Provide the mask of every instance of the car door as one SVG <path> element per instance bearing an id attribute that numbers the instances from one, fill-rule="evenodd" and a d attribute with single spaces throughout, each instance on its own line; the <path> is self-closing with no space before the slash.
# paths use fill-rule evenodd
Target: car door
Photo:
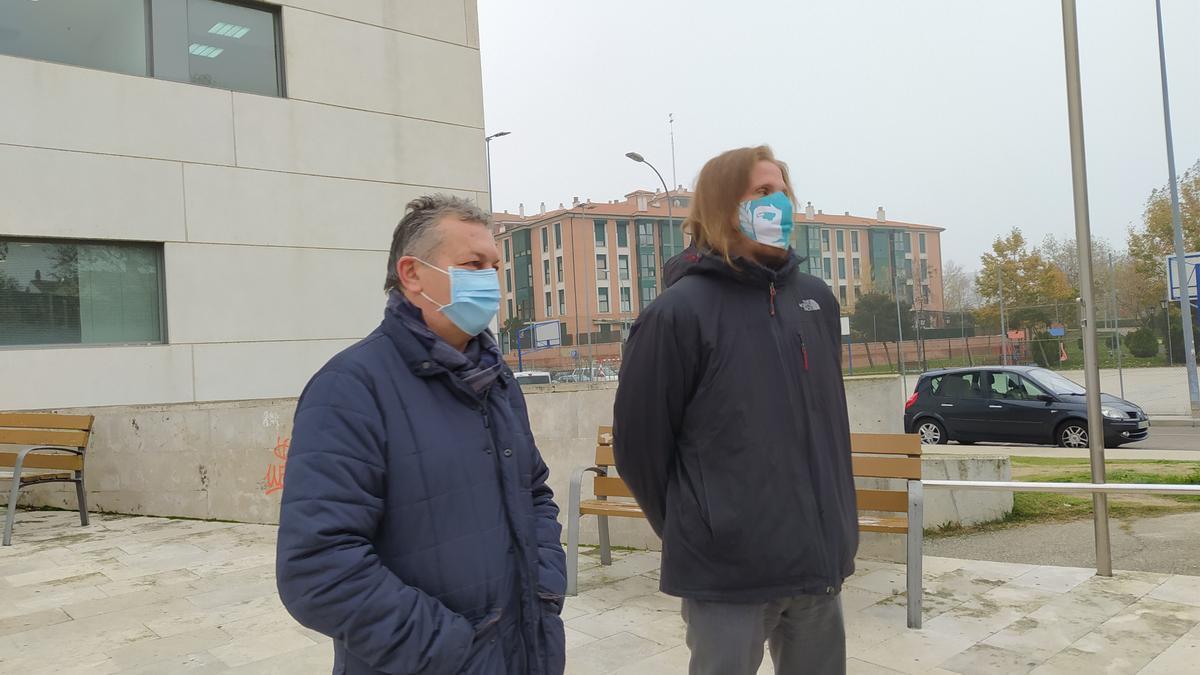
<path id="1" fill-rule="evenodd" d="M 1021 377 L 1018 373 L 1007 371 L 988 371 L 984 378 L 988 398 L 986 402 L 987 413 L 987 438 L 1015 442 L 1044 442 L 1051 432 L 1043 434 L 1042 430 L 1049 424 L 1052 407 L 1049 403 L 1038 399 L 1038 395 L 1045 393 L 1041 388 Z"/>
<path id="2" fill-rule="evenodd" d="M 984 416 L 985 400 L 980 392 L 978 371 L 949 373 L 941 377 L 933 392 L 937 412 L 942 417 L 951 439 L 972 439 L 978 437 L 978 429 Z"/>

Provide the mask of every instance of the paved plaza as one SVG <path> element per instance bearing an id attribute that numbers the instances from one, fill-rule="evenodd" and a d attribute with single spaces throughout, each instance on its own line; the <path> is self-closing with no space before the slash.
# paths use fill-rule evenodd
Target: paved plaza
<path id="1" fill-rule="evenodd" d="M 281 606 L 274 588 L 274 526 L 94 514 L 90 528 L 79 528 L 76 514 L 64 512 L 20 512 L 12 546 L 0 550 L 0 672 L 24 674 L 113 673 L 330 673 L 333 652 L 327 638 L 296 625 Z M 1125 571 L 1110 579 L 1094 577 L 1091 570 L 929 557 L 925 559 L 925 627 L 917 632 L 905 629 L 904 568 L 896 564 L 864 560 L 844 591 L 851 673 L 1189 673 L 1200 660 L 1200 578 Z M 658 555 L 618 550 L 611 567 L 600 567 L 591 554 L 581 564 L 580 595 L 566 602 L 568 672 L 581 675 L 685 673 L 688 654 L 677 600 L 657 592 Z"/>

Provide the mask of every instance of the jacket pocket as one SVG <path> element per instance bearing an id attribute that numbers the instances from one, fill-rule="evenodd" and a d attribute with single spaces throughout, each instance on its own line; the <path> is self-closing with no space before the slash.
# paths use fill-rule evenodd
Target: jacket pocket
<path id="1" fill-rule="evenodd" d="M 502 611 L 498 609 L 493 609 L 474 625 L 474 637 L 465 662 L 459 672 L 462 675 L 488 674 L 502 671 L 504 662 L 499 639 Z"/>

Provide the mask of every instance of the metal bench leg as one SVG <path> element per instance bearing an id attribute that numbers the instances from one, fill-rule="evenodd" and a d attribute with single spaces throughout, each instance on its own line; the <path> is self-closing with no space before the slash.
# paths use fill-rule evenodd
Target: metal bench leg
<path id="1" fill-rule="evenodd" d="M 85 527 L 89 525 L 89 520 L 87 506 L 86 493 L 83 472 L 77 471 L 75 474 L 75 482 L 81 525 Z"/>
<path id="2" fill-rule="evenodd" d="M 907 578 L 907 623 L 909 628 L 921 629 L 922 621 L 923 568 L 922 561 L 923 526 L 923 486 L 921 481 L 908 481 L 908 522 L 906 566 Z"/>
<path id="3" fill-rule="evenodd" d="M 567 585 L 566 594 L 570 596 L 577 595 L 580 517 L 580 501 L 581 483 L 584 470 L 576 470 L 572 475 L 570 482 L 567 515 L 567 521 L 568 538 L 566 555 L 567 575 Z"/>
<path id="4" fill-rule="evenodd" d="M 612 561 L 609 532 L 608 516 L 597 516 L 598 526 L 598 538 L 600 550 L 601 565 L 611 565 Z"/>
<path id="5" fill-rule="evenodd" d="M 11 481 L 10 493 L 7 508 L 3 533 L 3 539 L 2 546 L 10 546 L 20 486 L 21 469 L 25 453 L 24 450 L 19 456 L 14 466 Z"/>

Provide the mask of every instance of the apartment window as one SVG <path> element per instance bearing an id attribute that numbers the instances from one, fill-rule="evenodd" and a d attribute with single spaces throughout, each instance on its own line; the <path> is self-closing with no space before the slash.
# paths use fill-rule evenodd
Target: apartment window
<path id="1" fill-rule="evenodd" d="M 609 274 L 606 255 L 596 255 L 596 268 L 597 280 L 606 281 L 609 279 Z"/>
<path id="2" fill-rule="evenodd" d="M 601 287 L 597 289 L 598 293 L 598 311 L 601 313 L 608 313 L 610 310 L 609 295 L 609 289 L 606 287 Z"/>
<path id="3" fill-rule="evenodd" d="M 627 313 L 631 312 L 631 289 L 628 287 L 623 287 L 619 289 L 620 295 L 620 313 Z"/>
<path id="4" fill-rule="evenodd" d="M 852 261 L 852 270 L 853 276 L 856 280 L 861 278 L 861 260 L 858 258 L 853 258 Z"/>
<path id="5" fill-rule="evenodd" d="M 913 262 L 911 259 L 907 259 L 904 261 L 905 273 L 905 279 L 911 282 L 913 278 Z"/>
<path id="6" fill-rule="evenodd" d="M 629 244 L 628 239 L 628 221 L 617 221 L 616 227 L 617 237 L 617 246 L 620 248 L 627 248 Z"/>
<path id="7" fill-rule="evenodd" d="M 549 286 L 551 283 L 550 260 L 542 260 L 543 264 L 543 285 Z"/>
<path id="8" fill-rule="evenodd" d="M 549 290 L 544 293 L 545 311 L 547 317 L 553 317 L 553 305 L 552 294 Z"/>
<path id="9" fill-rule="evenodd" d="M 653 223 L 650 221 L 647 221 L 638 223 L 638 241 L 639 247 L 654 247 L 654 238 Z"/>
<path id="10" fill-rule="evenodd" d="M 928 279 L 928 262 L 925 258 L 920 261 L 920 276 L 923 281 Z"/>
<path id="11" fill-rule="evenodd" d="M 282 95 L 277 29 L 279 12 L 271 8 L 210 0 L 95 0 L 84 2 L 30 2 L 26 0 L 0 0 L 0 14 L 5 20 L 0 32 L 0 53 L 133 75 L 138 75 L 273 96 Z"/>
<path id="12" fill-rule="evenodd" d="M 821 244 L 823 252 L 830 252 L 830 235 L 828 229 L 823 229 L 821 232 Z"/>
<path id="13" fill-rule="evenodd" d="M 847 288 L 844 284 L 839 287 L 839 302 L 844 306 L 847 302 Z"/>
<path id="14" fill-rule="evenodd" d="M 823 273 L 825 279 L 832 279 L 832 272 L 831 270 L 832 262 L 830 258 L 823 258 Z"/>
<path id="15" fill-rule="evenodd" d="M 158 244 L 19 239 L 0 237 L 0 333 L 0 345 L 19 346 L 94 344 L 165 343 L 162 247 Z"/>
<path id="16" fill-rule="evenodd" d="M 561 251 L 562 247 L 561 223 L 554 223 L 554 231 L 555 249 Z"/>
<path id="17" fill-rule="evenodd" d="M 599 220 L 594 221 L 594 234 L 596 247 L 606 247 L 606 233 L 607 221 Z"/>
<path id="18" fill-rule="evenodd" d="M 919 248 L 919 252 L 923 254 L 926 253 L 926 234 L 922 233 L 918 235 Z"/>
<path id="19" fill-rule="evenodd" d="M 842 230 L 837 230 L 836 233 L 836 248 L 837 252 L 844 252 L 845 248 L 845 232 Z"/>
<path id="20" fill-rule="evenodd" d="M 564 283 L 564 270 L 563 257 L 559 255 L 556 259 L 556 264 L 557 278 L 559 283 Z"/>
<path id="21" fill-rule="evenodd" d="M 504 253 L 504 261 L 507 263 L 511 261 L 511 253 L 510 240 L 505 239 L 503 243 Z"/>
<path id="22" fill-rule="evenodd" d="M 629 255 L 618 255 L 618 276 L 620 281 L 630 281 L 629 260 Z"/>
<path id="23" fill-rule="evenodd" d="M 838 258 L 838 278 L 842 280 L 846 280 L 846 266 L 844 258 Z"/>
<path id="24" fill-rule="evenodd" d="M 862 297 L 862 289 L 860 285 L 855 285 L 854 290 L 854 296 L 856 301 Z"/>
<path id="25" fill-rule="evenodd" d="M 645 286 L 640 288 L 640 298 L 641 306 L 643 309 L 655 300 L 657 296 L 657 288 L 654 286 Z"/>
<path id="26" fill-rule="evenodd" d="M 506 269 L 505 272 L 506 289 L 511 292 L 513 290 L 512 273 L 512 269 Z"/>
<path id="27" fill-rule="evenodd" d="M 859 231 L 851 231 L 851 247 L 852 253 L 858 253 L 860 244 L 859 243 Z"/>
<path id="28" fill-rule="evenodd" d="M 565 290 L 559 289 L 557 293 L 558 296 L 559 312 L 560 315 L 565 315 L 567 312 L 566 307 Z"/>
<path id="29" fill-rule="evenodd" d="M 507 318 L 513 318 L 515 317 L 513 301 L 511 298 L 507 302 Z"/>
<path id="30" fill-rule="evenodd" d="M 548 239 L 548 227 L 542 227 L 540 232 L 541 234 L 541 244 L 543 252 L 549 252 Z"/>

